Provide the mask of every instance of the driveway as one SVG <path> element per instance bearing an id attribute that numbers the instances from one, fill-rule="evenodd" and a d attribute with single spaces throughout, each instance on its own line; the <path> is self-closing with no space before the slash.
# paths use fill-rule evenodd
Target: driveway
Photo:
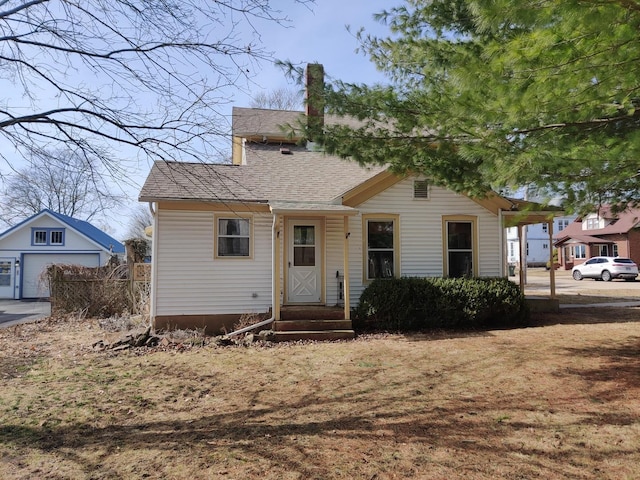
<path id="1" fill-rule="evenodd" d="M 32 301 L 10 300 L 0 299 L 0 328 L 3 328 L 18 324 L 27 322 L 50 316 L 50 303 L 47 301 Z"/>
<path id="2" fill-rule="evenodd" d="M 608 303 L 614 298 L 617 305 L 622 306 L 640 305 L 640 280 L 633 282 L 627 282 L 623 280 L 615 280 L 610 282 L 598 281 L 591 279 L 585 279 L 581 281 L 577 281 L 572 278 L 570 270 L 556 270 L 556 295 L 580 296 L 585 300 L 579 305 L 570 306 L 588 306 L 582 304 L 599 304 L 602 298 L 606 298 Z M 527 281 L 525 285 L 525 296 L 548 296 L 550 292 L 549 285 L 549 272 L 542 268 L 530 268 L 527 272 Z M 517 273 L 511 280 L 517 283 L 519 279 Z M 561 305 L 561 307 L 570 305 Z"/>

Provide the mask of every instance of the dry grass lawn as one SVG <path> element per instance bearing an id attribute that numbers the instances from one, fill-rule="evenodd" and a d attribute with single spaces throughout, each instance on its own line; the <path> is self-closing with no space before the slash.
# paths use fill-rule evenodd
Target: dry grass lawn
<path id="1" fill-rule="evenodd" d="M 422 335 L 375 335 L 337 343 L 302 343 L 244 347 L 203 346 L 99 353 L 90 348 L 94 341 L 122 336 L 103 331 L 95 320 L 52 320 L 0 330 L 0 479 L 439 479 L 640 479 L 640 311 L 631 308 L 601 309 L 588 308 L 537 316 L 531 328 L 477 332 L 440 332 Z"/>

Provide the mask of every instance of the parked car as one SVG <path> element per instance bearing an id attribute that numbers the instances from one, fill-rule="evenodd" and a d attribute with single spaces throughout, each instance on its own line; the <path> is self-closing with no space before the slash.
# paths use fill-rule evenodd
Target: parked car
<path id="1" fill-rule="evenodd" d="M 600 256 L 591 258 L 582 264 L 574 266 L 572 270 L 572 275 L 575 280 L 581 280 L 584 278 L 602 279 L 604 281 L 610 281 L 615 278 L 622 278 L 628 281 L 634 281 L 638 275 L 638 268 L 635 262 L 629 258 L 617 257 L 606 257 Z"/>

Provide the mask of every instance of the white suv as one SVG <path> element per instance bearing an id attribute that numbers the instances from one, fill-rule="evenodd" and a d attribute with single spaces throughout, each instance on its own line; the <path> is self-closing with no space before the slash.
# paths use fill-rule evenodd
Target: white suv
<path id="1" fill-rule="evenodd" d="M 634 281 L 638 274 L 638 267 L 631 259 L 620 257 L 604 257 L 600 256 L 591 258 L 582 264 L 573 267 L 572 271 L 572 275 L 575 280 L 581 280 L 584 278 L 602 279 L 604 281 L 610 281 L 615 278 L 623 278 L 628 281 Z"/>

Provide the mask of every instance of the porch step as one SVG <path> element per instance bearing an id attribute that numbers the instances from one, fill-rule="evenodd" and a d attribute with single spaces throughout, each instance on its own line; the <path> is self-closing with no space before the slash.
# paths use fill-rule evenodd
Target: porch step
<path id="1" fill-rule="evenodd" d="M 275 321 L 273 325 L 273 330 L 277 332 L 306 331 L 348 330 L 351 330 L 352 326 L 351 320 L 345 320 L 341 319 L 337 320 L 326 320 L 322 319 L 306 320 L 297 319 L 295 320 L 283 320 Z"/>
<path id="2" fill-rule="evenodd" d="M 350 339 L 356 337 L 353 329 L 351 320 L 345 320 L 344 307 L 332 307 L 313 305 L 297 305 L 295 306 L 284 306 L 281 310 L 281 319 L 273 322 L 274 340 L 279 341 L 313 340 L 318 341 Z"/>
<path id="3" fill-rule="evenodd" d="M 283 306 L 281 309 L 281 320 L 344 320 L 344 307 L 332 307 L 307 305 L 305 306 Z"/>
<path id="4" fill-rule="evenodd" d="M 324 341 L 333 340 L 352 339 L 356 336 L 353 330 L 319 330 L 315 331 L 274 331 L 274 340 L 278 342 L 304 340 Z"/>

